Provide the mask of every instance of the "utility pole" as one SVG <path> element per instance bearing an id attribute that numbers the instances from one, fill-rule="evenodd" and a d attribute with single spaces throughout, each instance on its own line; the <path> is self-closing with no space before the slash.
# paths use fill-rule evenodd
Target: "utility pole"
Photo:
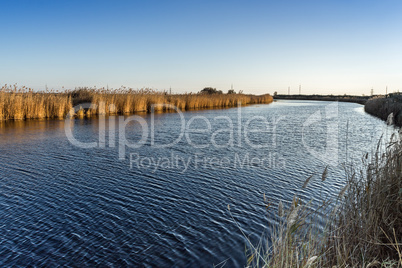
<path id="1" fill-rule="evenodd" d="M 388 86 L 386 86 L 386 97 L 388 93 L 387 94 L 388 90 Z"/>
<path id="2" fill-rule="evenodd" d="M 371 92 L 371 96 L 373 96 L 374 91 L 372 87 Z"/>
<path id="3" fill-rule="evenodd" d="M 301 95 L 301 83 L 299 86 L 299 95 Z"/>
<path id="4" fill-rule="evenodd" d="M 169 94 L 170 96 L 172 93 L 171 87 L 170 85 Z"/>
<path id="5" fill-rule="evenodd" d="M 288 95 L 290 95 L 290 85 L 288 88 Z"/>

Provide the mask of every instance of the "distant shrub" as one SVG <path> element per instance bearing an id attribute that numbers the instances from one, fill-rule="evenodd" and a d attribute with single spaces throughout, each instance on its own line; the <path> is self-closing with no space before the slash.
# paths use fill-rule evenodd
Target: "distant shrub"
<path id="1" fill-rule="evenodd" d="M 218 89 L 210 87 L 206 87 L 199 92 L 202 94 L 222 94 L 224 93 L 220 90 L 216 90 Z"/>

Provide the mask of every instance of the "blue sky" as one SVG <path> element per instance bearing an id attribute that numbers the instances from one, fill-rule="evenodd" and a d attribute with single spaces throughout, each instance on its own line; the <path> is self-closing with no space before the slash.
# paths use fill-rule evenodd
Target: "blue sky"
<path id="1" fill-rule="evenodd" d="M 233 84 L 235 89 L 250 93 L 287 93 L 289 85 L 292 93 L 298 93 L 298 84 L 302 84 L 302 93 L 369 94 L 372 87 L 375 93 L 385 93 L 386 85 L 391 92 L 402 88 L 402 1 L 323 1 L 98 1 L 38 1 L 4 1 L 0 0 L 0 83 L 24 85 L 43 90 L 46 84 L 50 88 L 59 89 L 79 86 L 118 87 L 122 85 L 135 88 L 150 87 L 157 89 L 167 89 L 171 86 L 174 92 L 195 92 L 209 85 L 225 91 Z"/>

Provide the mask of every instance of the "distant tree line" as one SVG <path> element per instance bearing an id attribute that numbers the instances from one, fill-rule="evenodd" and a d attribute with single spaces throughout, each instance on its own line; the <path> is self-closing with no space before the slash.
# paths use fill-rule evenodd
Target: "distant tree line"
<path id="1" fill-rule="evenodd" d="M 210 87 L 206 87 L 199 92 L 201 94 L 210 94 L 208 95 L 217 94 L 223 94 L 222 90 L 218 90 L 215 88 Z M 236 94 L 235 90 L 231 89 L 229 90 L 228 90 L 227 94 Z"/>

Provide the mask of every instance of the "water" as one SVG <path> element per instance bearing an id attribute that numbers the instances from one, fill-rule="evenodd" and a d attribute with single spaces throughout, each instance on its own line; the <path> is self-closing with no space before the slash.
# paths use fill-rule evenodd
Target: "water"
<path id="1" fill-rule="evenodd" d="M 200 267 L 226 264 L 226 267 L 244 266 L 246 261 L 245 249 L 246 241 L 232 217 L 253 242 L 258 242 L 261 236 L 269 236 L 270 228 L 277 222 L 276 209 L 279 200 L 289 203 L 294 194 L 319 202 L 317 195 L 334 196 L 345 183 L 345 175 L 342 167 L 345 162 L 358 166 L 364 153 L 373 151 L 381 134 L 388 135 L 393 131 L 379 120 L 365 113 L 362 106 L 357 104 L 301 101 L 280 101 L 267 105 L 256 105 L 233 109 L 192 111 L 184 113 L 182 118 L 176 113 L 138 115 L 137 120 L 127 124 L 125 131 L 121 131 L 118 117 L 103 118 L 77 119 L 68 124 L 75 139 L 82 142 L 98 142 L 96 148 L 80 148 L 71 143 L 66 136 L 66 124 L 63 120 L 0 122 L 0 266 L 91 266 Z M 315 172 L 316 177 L 307 189 L 301 189 L 304 180 Z M 318 177 L 328 165 L 328 178 L 323 187 Z M 122 132 L 130 144 L 137 144 L 139 148 L 121 147 Z M 272 203 L 272 209 L 266 212 L 263 201 L 264 193 Z M 183 121 L 193 132 L 188 131 L 179 139 Z M 244 132 L 252 129 L 266 130 L 262 132 Z M 162 149 L 156 145 L 174 143 Z M 152 142 L 151 124 L 154 128 L 154 138 Z M 145 122 L 144 129 L 137 121 Z M 143 132 L 146 136 L 139 145 Z"/>

